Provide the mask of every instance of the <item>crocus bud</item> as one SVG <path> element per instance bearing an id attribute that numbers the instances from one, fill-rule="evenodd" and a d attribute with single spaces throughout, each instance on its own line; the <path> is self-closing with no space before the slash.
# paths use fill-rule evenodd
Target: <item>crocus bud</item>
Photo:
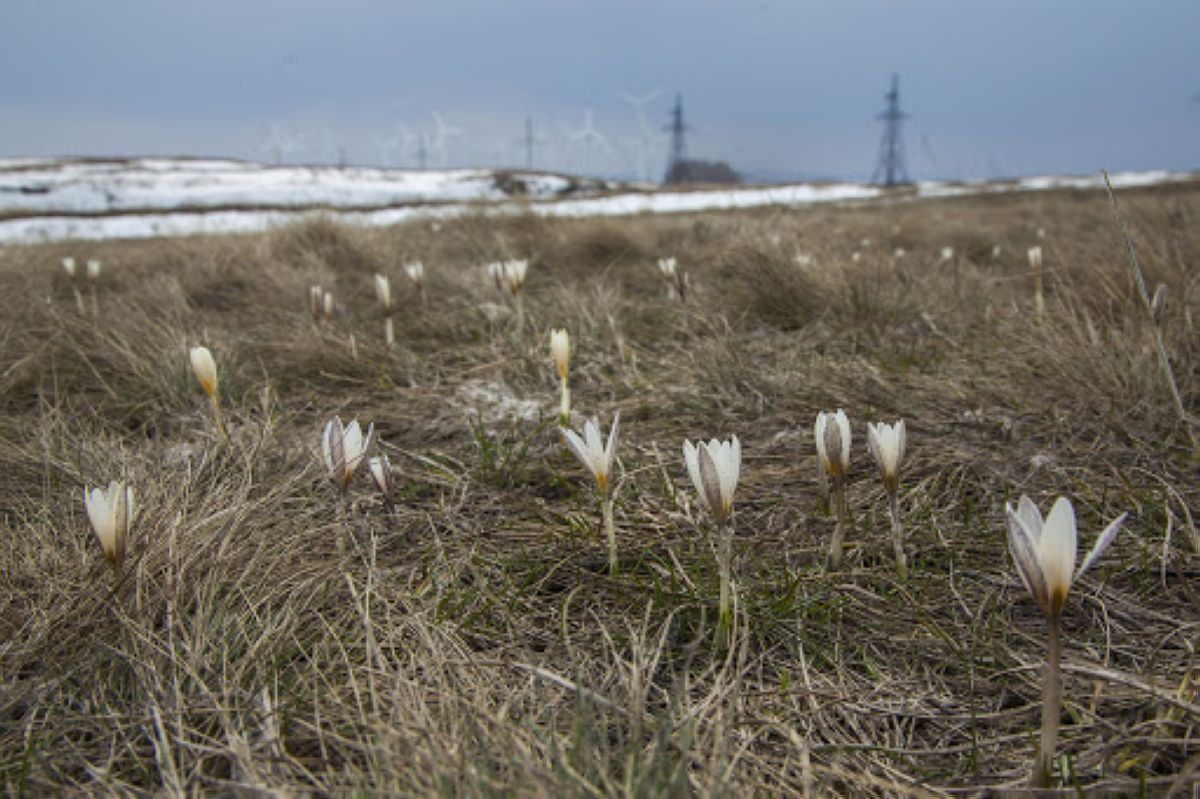
<path id="1" fill-rule="evenodd" d="M 208 348 L 200 346 L 190 349 L 190 359 L 192 368 L 203 389 L 210 398 L 215 397 L 218 385 L 217 370 L 214 358 Z"/>
<path id="2" fill-rule="evenodd" d="M 106 490 L 96 488 L 84 491 L 85 506 L 91 523 L 108 561 L 114 569 L 119 570 L 125 557 L 128 534 L 134 514 L 134 502 L 133 489 L 118 481 L 112 481 Z"/>
<path id="3" fill-rule="evenodd" d="M 556 329 L 551 331 L 550 347 L 552 356 L 561 380 L 566 380 L 568 375 L 570 346 L 568 332 L 564 329 Z"/>
<path id="4" fill-rule="evenodd" d="M 377 299 L 382 308 L 390 311 L 391 305 L 390 280 L 384 275 L 376 273 L 374 276 L 374 286 Z"/>
<path id="5" fill-rule="evenodd" d="M 882 423 L 868 423 L 868 447 L 878 466 L 886 489 L 893 496 L 898 488 L 900 468 L 905 452 L 906 441 L 904 420 L 900 420 L 893 425 Z"/>
<path id="6" fill-rule="evenodd" d="M 836 413 L 823 412 L 818 415 L 814 430 L 818 455 L 827 473 L 833 477 L 843 476 L 848 471 L 851 434 L 848 418 L 840 408 Z"/>
<path id="7" fill-rule="evenodd" d="M 1037 246 L 1029 247 L 1027 251 L 1027 256 L 1030 267 L 1035 271 L 1042 269 L 1043 259 L 1043 254 L 1041 246 Z"/>

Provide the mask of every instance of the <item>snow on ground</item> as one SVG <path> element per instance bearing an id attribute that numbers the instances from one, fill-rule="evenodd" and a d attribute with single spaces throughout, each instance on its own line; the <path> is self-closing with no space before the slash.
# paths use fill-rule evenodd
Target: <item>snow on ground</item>
<path id="1" fill-rule="evenodd" d="M 321 205 L 337 208 L 366 208 L 409 203 L 457 202 L 508 199 L 508 195 L 497 184 L 493 170 L 463 169 L 436 171 L 407 171 L 370 168 L 296 167 L 273 167 L 230 161 L 151 159 L 136 159 L 128 161 L 72 161 L 7 164 L 0 160 L 0 209 L 42 213 L 100 213 L 241 207 L 304 208 Z M 568 181 L 558 175 L 536 175 L 523 182 L 532 197 L 552 197 L 568 188 Z"/>
<path id="2" fill-rule="evenodd" d="M 1104 186 L 1101 176 L 1033 176 L 1014 181 L 922 182 L 910 193 L 886 194 L 878 187 L 857 183 L 806 184 L 680 191 L 644 189 L 595 181 L 581 185 L 560 175 L 471 169 L 409 171 L 366 168 L 272 167 L 238 161 L 190 159 L 74 160 L 0 157 L 0 245 L 79 239 L 137 238 L 260 231 L 299 220 L 315 212 L 328 213 L 351 224 L 388 225 L 415 219 L 446 218 L 472 213 L 503 214 L 530 212 L 551 217 L 615 216 L 868 200 L 893 196 L 901 200 L 1063 188 L 1092 189 Z M 1115 188 L 1194 179 L 1195 175 L 1155 171 L 1112 174 Z"/>

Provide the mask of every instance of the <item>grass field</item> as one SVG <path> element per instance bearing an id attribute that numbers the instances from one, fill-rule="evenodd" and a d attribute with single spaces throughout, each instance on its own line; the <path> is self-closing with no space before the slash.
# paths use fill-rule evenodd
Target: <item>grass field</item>
<path id="1" fill-rule="evenodd" d="M 478 218 L 367 231 L 318 220 L 265 235 L 6 248 L 0 254 L 0 781 L 7 794 L 529 796 L 989 795 L 1026 785 L 1038 734 L 1046 623 L 1016 574 L 1006 543 L 1004 504 L 1028 493 L 1045 512 L 1059 494 L 1075 501 L 1083 552 L 1110 519 L 1130 511 L 1124 531 L 1068 598 L 1064 620 L 1064 710 L 1058 748 L 1061 785 L 1117 795 L 1187 795 L 1200 759 L 1198 462 L 1153 346 L 1160 330 L 1184 406 L 1200 402 L 1200 187 L 1193 184 L 1118 193 L 1150 289 L 1167 286 L 1156 327 L 1137 293 L 1117 222 L 1103 191 L 609 220 Z M 717 643 L 717 571 L 710 525 L 682 465 L 683 440 L 736 435 L 742 440 L 742 476 L 735 500 L 736 623 L 728 646 Z M 575 420 L 622 413 L 615 515 L 620 571 L 611 577 L 593 484 L 557 435 L 558 384 L 547 346 L 552 326 L 570 330 Z M 319 456 L 322 428 L 335 415 L 373 425 L 397 473 L 398 511 L 392 518 L 365 473 L 341 500 Z M 846 563 L 832 572 L 823 565 L 834 525 L 817 473 L 812 426 L 818 411 L 845 408 L 853 425 Z M 885 494 L 866 447 L 866 422 L 904 418 L 909 433 L 900 489 L 911 575 L 901 580 L 894 566 Z M 134 486 L 138 508 L 124 568 L 114 580 L 84 511 L 83 489 L 120 478 Z M 523 329 L 481 268 L 484 262 L 529 257 Z M 187 357 L 197 343 L 215 354 L 227 439 L 220 438 Z M 374 273 L 389 273 L 398 304 L 395 348 L 384 347 Z M 692 279 L 688 303 L 668 301 L 655 262 L 673 254 Z M 94 293 L 84 283 L 78 306 L 60 257 L 103 259 Z M 1045 248 L 1045 315 L 1038 323 L 1026 247 Z M 307 311 L 311 283 L 335 293 L 335 317 L 317 329 Z M 400 267 L 409 258 L 426 263 L 428 304 L 421 304 Z"/>

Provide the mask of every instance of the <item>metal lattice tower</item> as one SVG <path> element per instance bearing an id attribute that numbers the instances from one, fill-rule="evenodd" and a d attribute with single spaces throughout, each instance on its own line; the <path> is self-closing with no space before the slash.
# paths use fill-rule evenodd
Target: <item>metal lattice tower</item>
<path id="1" fill-rule="evenodd" d="M 689 128 L 684 121 L 682 101 L 682 95 L 677 93 L 675 105 L 671 113 L 671 123 L 663 129 L 671 133 L 671 149 L 667 172 L 669 178 L 676 165 L 687 160 L 686 132 Z"/>
<path id="2" fill-rule="evenodd" d="M 885 124 L 880 147 L 878 164 L 870 182 L 876 183 L 882 181 L 883 186 L 893 186 L 910 182 L 905 166 L 901 128 L 901 122 L 908 116 L 900 110 L 899 99 L 899 86 L 898 75 L 893 74 L 890 91 L 884 96 L 887 103 L 886 110 L 877 116 Z"/>

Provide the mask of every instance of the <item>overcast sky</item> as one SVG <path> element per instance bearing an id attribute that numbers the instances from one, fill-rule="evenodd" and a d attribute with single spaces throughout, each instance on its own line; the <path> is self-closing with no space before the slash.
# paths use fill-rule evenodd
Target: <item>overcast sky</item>
<path id="1" fill-rule="evenodd" d="M 660 175 L 666 163 L 662 131 L 675 92 L 683 95 L 691 155 L 728 161 L 737 169 L 757 174 L 868 177 L 874 168 L 881 129 L 877 119 L 892 72 L 900 74 L 908 166 L 913 177 L 971 178 L 1055 172 L 1200 167 L 1200 0 L 1017 0 L 843 0 L 819 3 L 748 0 L 192 0 L 1 0 L 0 5 L 0 155 L 167 154 L 232 156 L 270 161 L 416 165 L 422 137 L 428 165 L 522 165 L 525 117 L 532 117 L 539 140 L 534 165 L 576 171 Z M 645 126 L 622 94 L 641 96 L 656 90 L 663 93 L 644 105 Z M 580 135 L 589 111 L 600 139 Z M 453 130 L 439 138 L 433 112 Z"/>

